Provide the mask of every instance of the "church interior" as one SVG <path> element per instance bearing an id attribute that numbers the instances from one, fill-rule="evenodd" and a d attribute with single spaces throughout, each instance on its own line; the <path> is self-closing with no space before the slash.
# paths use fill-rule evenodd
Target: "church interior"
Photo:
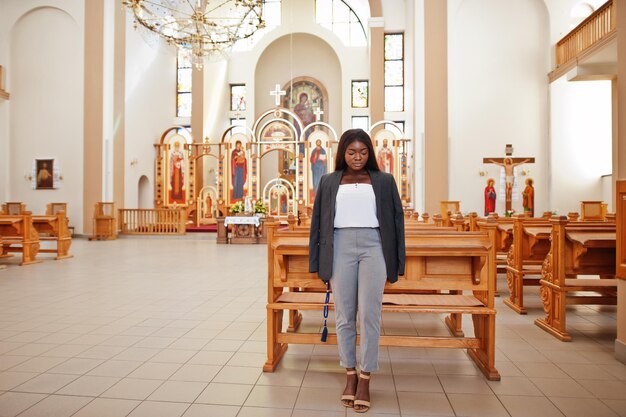
<path id="1" fill-rule="evenodd" d="M 626 416 L 626 109 L 626 34 L 626 0 L 0 0 L 0 416 L 117 417 L 163 416 L 302 417 L 355 415 L 339 401 L 346 371 L 340 366 L 333 313 L 328 316 L 329 339 L 321 342 L 325 286 L 307 267 L 312 210 L 322 176 L 334 171 L 340 136 L 349 129 L 362 129 L 371 136 L 378 168 L 394 177 L 402 205 L 407 256 L 405 276 L 384 288 L 379 371 L 372 374 L 370 416 Z"/>

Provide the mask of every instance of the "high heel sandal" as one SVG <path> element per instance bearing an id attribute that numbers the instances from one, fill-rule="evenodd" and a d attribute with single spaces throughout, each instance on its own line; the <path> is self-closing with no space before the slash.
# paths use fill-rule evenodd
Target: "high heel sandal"
<path id="1" fill-rule="evenodd" d="M 345 394 L 341 396 L 341 403 L 344 407 L 348 408 L 352 408 L 354 405 L 355 395 L 353 394 Z M 357 374 L 356 370 L 348 370 L 345 374 L 349 376 Z M 356 386 L 355 389 L 356 391 Z M 352 402 L 347 402 L 350 401 Z"/>
<path id="2" fill-rule="evenodd" d="M 357 413 L 363 413 L 367 412 L 370 408 L 371 404 L 370 401 L 362 400 L 357 400 L 355 399 L 353 403 L 354 411 Z M 364 380 L 368 380 L 369 381 L 371 377 L 371 375 L 367 375 L 361 372 L 359 375 L 359 378 Z M 363 408 L 356 408 L 356 406 L 360 406 Z M 369 385 L 368 387 L 368 393 L 369 391 Z"/>

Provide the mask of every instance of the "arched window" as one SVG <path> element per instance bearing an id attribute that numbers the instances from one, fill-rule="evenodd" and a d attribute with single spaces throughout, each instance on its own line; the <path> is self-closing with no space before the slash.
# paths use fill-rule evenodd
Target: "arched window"
<path id="1" fill-rule="evenodd" d="M 344 0 L 316 0 L 316 23 L 334 32 L 343 42 L 347 46 L 367 46 L 367 38 L 365 29 L 357 14 Z"/>
<path id="2" fill-rule="evenodd" d="M 235 51 L 246 51 L 251 50 L 256 43 L 268 32 L 281 25 L 282 17 L 282 0 L 264 0 L 263 7 L 263 19 L 265 23 L 265 27 L 256 31 L 250 38 L 237 42 L 232 49 Z"/>
<path id="3" fill-rule="evenodd" d="M 581 2 L 576 4 L 572 8 L 570 12 L 570 29 L 573 29 L 596 10 L 594 8 L 591 4 L 585 2 Z"/>
<path id="4" fill-rule="evenodd" d="M 191 110 L 192 74 L 192 64 L 190 56 L 179 49 L 177 53 L 177 94 L 176 117 L 191 117 Z"/>

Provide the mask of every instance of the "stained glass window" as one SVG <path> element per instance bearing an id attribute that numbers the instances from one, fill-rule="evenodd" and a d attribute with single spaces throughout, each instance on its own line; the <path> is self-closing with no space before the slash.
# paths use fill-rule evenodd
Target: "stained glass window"
<path id="1" fill-rule="evenodd" d="M 191 117 L 192 105 L 192 96 L 190 92 L 186 92 L 182 93 L 177 93 L 177 117 Z"/>
<path id="2" fill-rule="evenodd" d="M 246 119 L 236 119 L 230 118 L 231 126 L 237 126 L 230 131 L 231 135 L 237 133 L 245 133 L 247 132 L 245 128 L 246 124 Z"/>
<path id="3" fill-rule="evenodd" d="M 366 80 L 352 80 L 352 108 L 368 108 L 368 102 L 369 82 Z"/>
<path id="4" fill-rule="evenodd" d="M 385 59 L 384 66 L 385 92 L 385 111 L 404 111 L 404 34 L 400 33 L 394 33 L 392 34 L 385 34 L 384 43 L 384 55 Z"/>
<path id="5" fill-rule="evenodd" d="M 177 58 L 177 94 L 176 117 L 191 117 L 191 112 L 192 108 L 191 103 L 192 81 L 192 63 L 189 55 L 180 51 L 179 50 Z"/>
<path id="6" fill-rule="evenodd" d="M 231 100 L 230 111 L 246 111 L 246 88 L 245 84 L 231 84 Z"/>
<path id="7" fill-rule="evenodd" d="M 364 130 L 367 131 L 369 130 L 369 116 L 352 116 L 352 128 L 354 129 L 359 128 Z"/>
<path id="8" fill-rule="evenodd" d="M 343 0 L 316 0 L 316 23 L 330 30 L 337 35 L 346 46 L 367 46 L 367 39 L 365 29 L 359 17 L 353 8 L 352 8 Z"/>

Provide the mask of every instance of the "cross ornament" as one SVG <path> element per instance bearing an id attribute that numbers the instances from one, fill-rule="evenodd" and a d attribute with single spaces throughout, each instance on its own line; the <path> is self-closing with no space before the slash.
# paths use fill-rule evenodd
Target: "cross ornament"
<path id="1" fill-rule="evenodd" d="M 280 89 L 280 85 L 276 83 L 275 88 L 275 90 L 271 91 L 270 90 L 270 95 L 271 95 L 275 97 L 275 105 L 278 106 L 280 105 L 281 97 L 285 95 L 286 95 L 286 91 Z"/>
<path id="2" fill-rule="evenodd" d="M 318 107 L 314 113 L 316 116 L 316 121 L 320 121 L 321 119 L 321 115 L 325 114 L 324 113 L 321 109 L 321 108 Z"/>

